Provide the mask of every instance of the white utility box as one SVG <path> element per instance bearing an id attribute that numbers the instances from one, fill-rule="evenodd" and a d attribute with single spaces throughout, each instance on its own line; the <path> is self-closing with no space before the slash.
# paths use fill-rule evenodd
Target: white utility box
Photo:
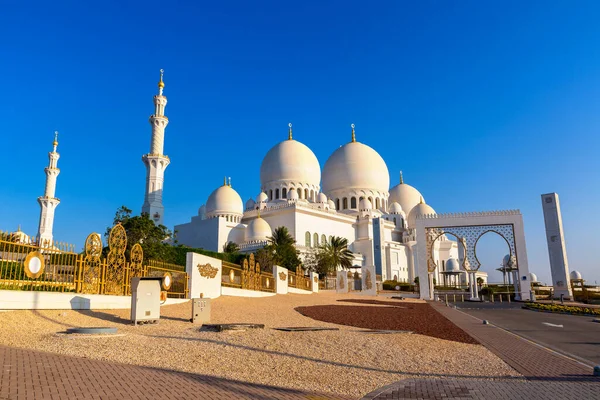
<path id="1" fill-rule="evenodd" d="M 211 306 L 211 299 L 207 298 L 193 298 L 192 301 L 192 317 L 191 322 L 195 324 L 201 324 L 205 323 L 210 322 Z"/>
<path id="2" fill-rule="evenodd" d="M 160 318 L 160 303 L 161 287 L 162 277 L 136 277 L 131 279 L 131 290 L 132 294 L 131 299 L 131 320 L 136 324 L 141 321 L 150 321 L 157 322 Z"/>

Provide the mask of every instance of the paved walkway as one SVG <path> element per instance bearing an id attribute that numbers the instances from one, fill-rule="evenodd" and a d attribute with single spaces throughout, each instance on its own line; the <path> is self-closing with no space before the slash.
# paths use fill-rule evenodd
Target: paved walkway
<path id="1" fill-rule="evenodd" d="M 365 396 L 362 400 L 404 399 L 542 399 L 600 399 L 600 378 L 594 377 L 592 368 L 577 361 L 542 347 L 532 342 L 492 325 L 484 325 L 481 320 L 439 303 L 431 303 L 433 307 L 488 348 L 525 377 L 517 379 L 512 378 L 488 380 L 466 379 L 405 379 L 377 390 Z"/>
<path id="2" fill-rule="evenodd" d="M 338 399 L 342 398 L 290 389 L 259 385 L 201 375 L 122 364 L 58 355 L 50 353 L 0 346 L 0 399 L 20 400 L 25 399 L 49 399 L 53 400 L 74 399 L 159 399 L 163 400 L 172 399 L 282 399 L 286 400 L 307 399 Z"/>

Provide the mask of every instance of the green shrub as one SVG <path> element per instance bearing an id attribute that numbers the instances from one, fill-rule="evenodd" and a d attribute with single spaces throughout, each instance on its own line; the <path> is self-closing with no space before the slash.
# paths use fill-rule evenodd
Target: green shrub
<path id="1" fill-rule="evenodd" d="M 574 306 L 570 306 L 558 304 L 549 304 L 528 302 L 522 307 L 530 309 L 546 311 L 560 313 L 568 313 L 578 315 L 596 315 L 600 316 L 600 309 L 596 308 Z"/>
<path id="2" fill-rule="evenodd" d="M 489 296 L 494 294 L 495 290 L 493 287 L 485 286 L 487 287 L 482 288 L 479 293 L 481 295 Z"/>

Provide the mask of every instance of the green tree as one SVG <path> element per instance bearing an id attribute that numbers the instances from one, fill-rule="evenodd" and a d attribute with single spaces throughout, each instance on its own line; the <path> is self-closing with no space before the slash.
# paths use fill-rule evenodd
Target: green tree
<path id="1" fill-rule="evenodd" d="M 267 250 L 263 248 L 264 249 L 259 249 L 255 254 L 255 261 L 259 263 L 261 267 L 261 270 L 266 271 L 272 271 L 272 269 L 275 264 L 273 257 L 273 256 L 270 251 Z"/>
<path id="2" fill-rule="evenodd" d="M 324 244 L 319 248 L 317 257 L 318 261 L 319 269 L 325 274 L 337 271 L 339 267 L 345 270 L 351 268 L 354 257 L 352 252 L 348 248 L 348 242 L 346 238 L 335 236 L 333 236 L 330 241 Z"/>
<path id="3" fill-rule="evenodd" d="M 223 247 L 223 252 L 229 254 L 238 253 L 239 251 L 239 246 L 234 242 L 230 241 L 226 243 L 225 243 Z"/>
<path id="4" fill-rule="evenodd" d="M 268 238 L 268 244 L 265 249 L 272 257 L 274 263 L 290 270 L 295 270 L 301 262 L 298 256 L 298 252 L 295 246 L 295 240 L 290 234 L 287 228 L 282 225 L 274 230 L 272 236 Z"/>
<path id="5" fill-rule="evenodd" d="M 127 255 L 134 244 L 139 243 L 142 247 L 145 259 L 159 259 L 164 261 L 168 261 L 173 258 L 173 247 L 168 244 L 167 240 L 173 236 L 171 231 L 163 225 L 156 225 L 149 217 L 148 213 L 143 213 L 139 216 L 131 216 L 132 210 L 122 205 L 115 214 L 113 222 L 113 226 L 120 223 L 126 231 L 127 237 Z M 105 234 L 107 242 L 112 228 L 112 227 L 108 227 Z M 108 248 L 105 248 L 103 252 L 108 253 Z"/>

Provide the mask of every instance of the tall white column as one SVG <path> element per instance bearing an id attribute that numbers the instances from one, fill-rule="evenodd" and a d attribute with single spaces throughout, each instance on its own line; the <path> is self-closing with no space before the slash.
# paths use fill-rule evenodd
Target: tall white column
<path id="1" fill-rule="evenodd" d="M 61 171 L 57 168 L 57 163 L 60 156 L 57 151 L 58 141 L 58 132 L 55 132 L 55 137 L 53 143 L 53 151 L 48 153 L 49 159 L 49 165 L 45 168 L 46 178 L 45 190 L 44 195 L 38 198 L 38 202 L 41 208 L 38 229 L 38 236 L 40 245 L 46 247 L 52 246 L 53 240 L 53 225 L 55 209 L 61 201 L 55 197 L 57 177 Z"/>
<path id="2" fill-rule="evenodd" d="M 164 85 L 163 78 L 163 72 L 162 68 L 158 85 L 159 92 L 154 97 L 155 113 L 148 118 L 152 128 L 152 136 L 151 140 L 150 153 L 143 155 L 142 160 L 146 166 L 147 171 L 146 178 L 146 182 L 145 199 L 142 208 L 142 213 L 148 213 L 151 219 L 157 224 L 163 224 L 164 218 L 164 207 L 162 203 L 162 197 L 164 181 L 164 172 L 170 162 L 169 157 L 163 154 L 164 148 L 164 135 L 165 129 L 168 124 L 168 118 L 164 115 L 167 99 L 163 94 Z"/>

